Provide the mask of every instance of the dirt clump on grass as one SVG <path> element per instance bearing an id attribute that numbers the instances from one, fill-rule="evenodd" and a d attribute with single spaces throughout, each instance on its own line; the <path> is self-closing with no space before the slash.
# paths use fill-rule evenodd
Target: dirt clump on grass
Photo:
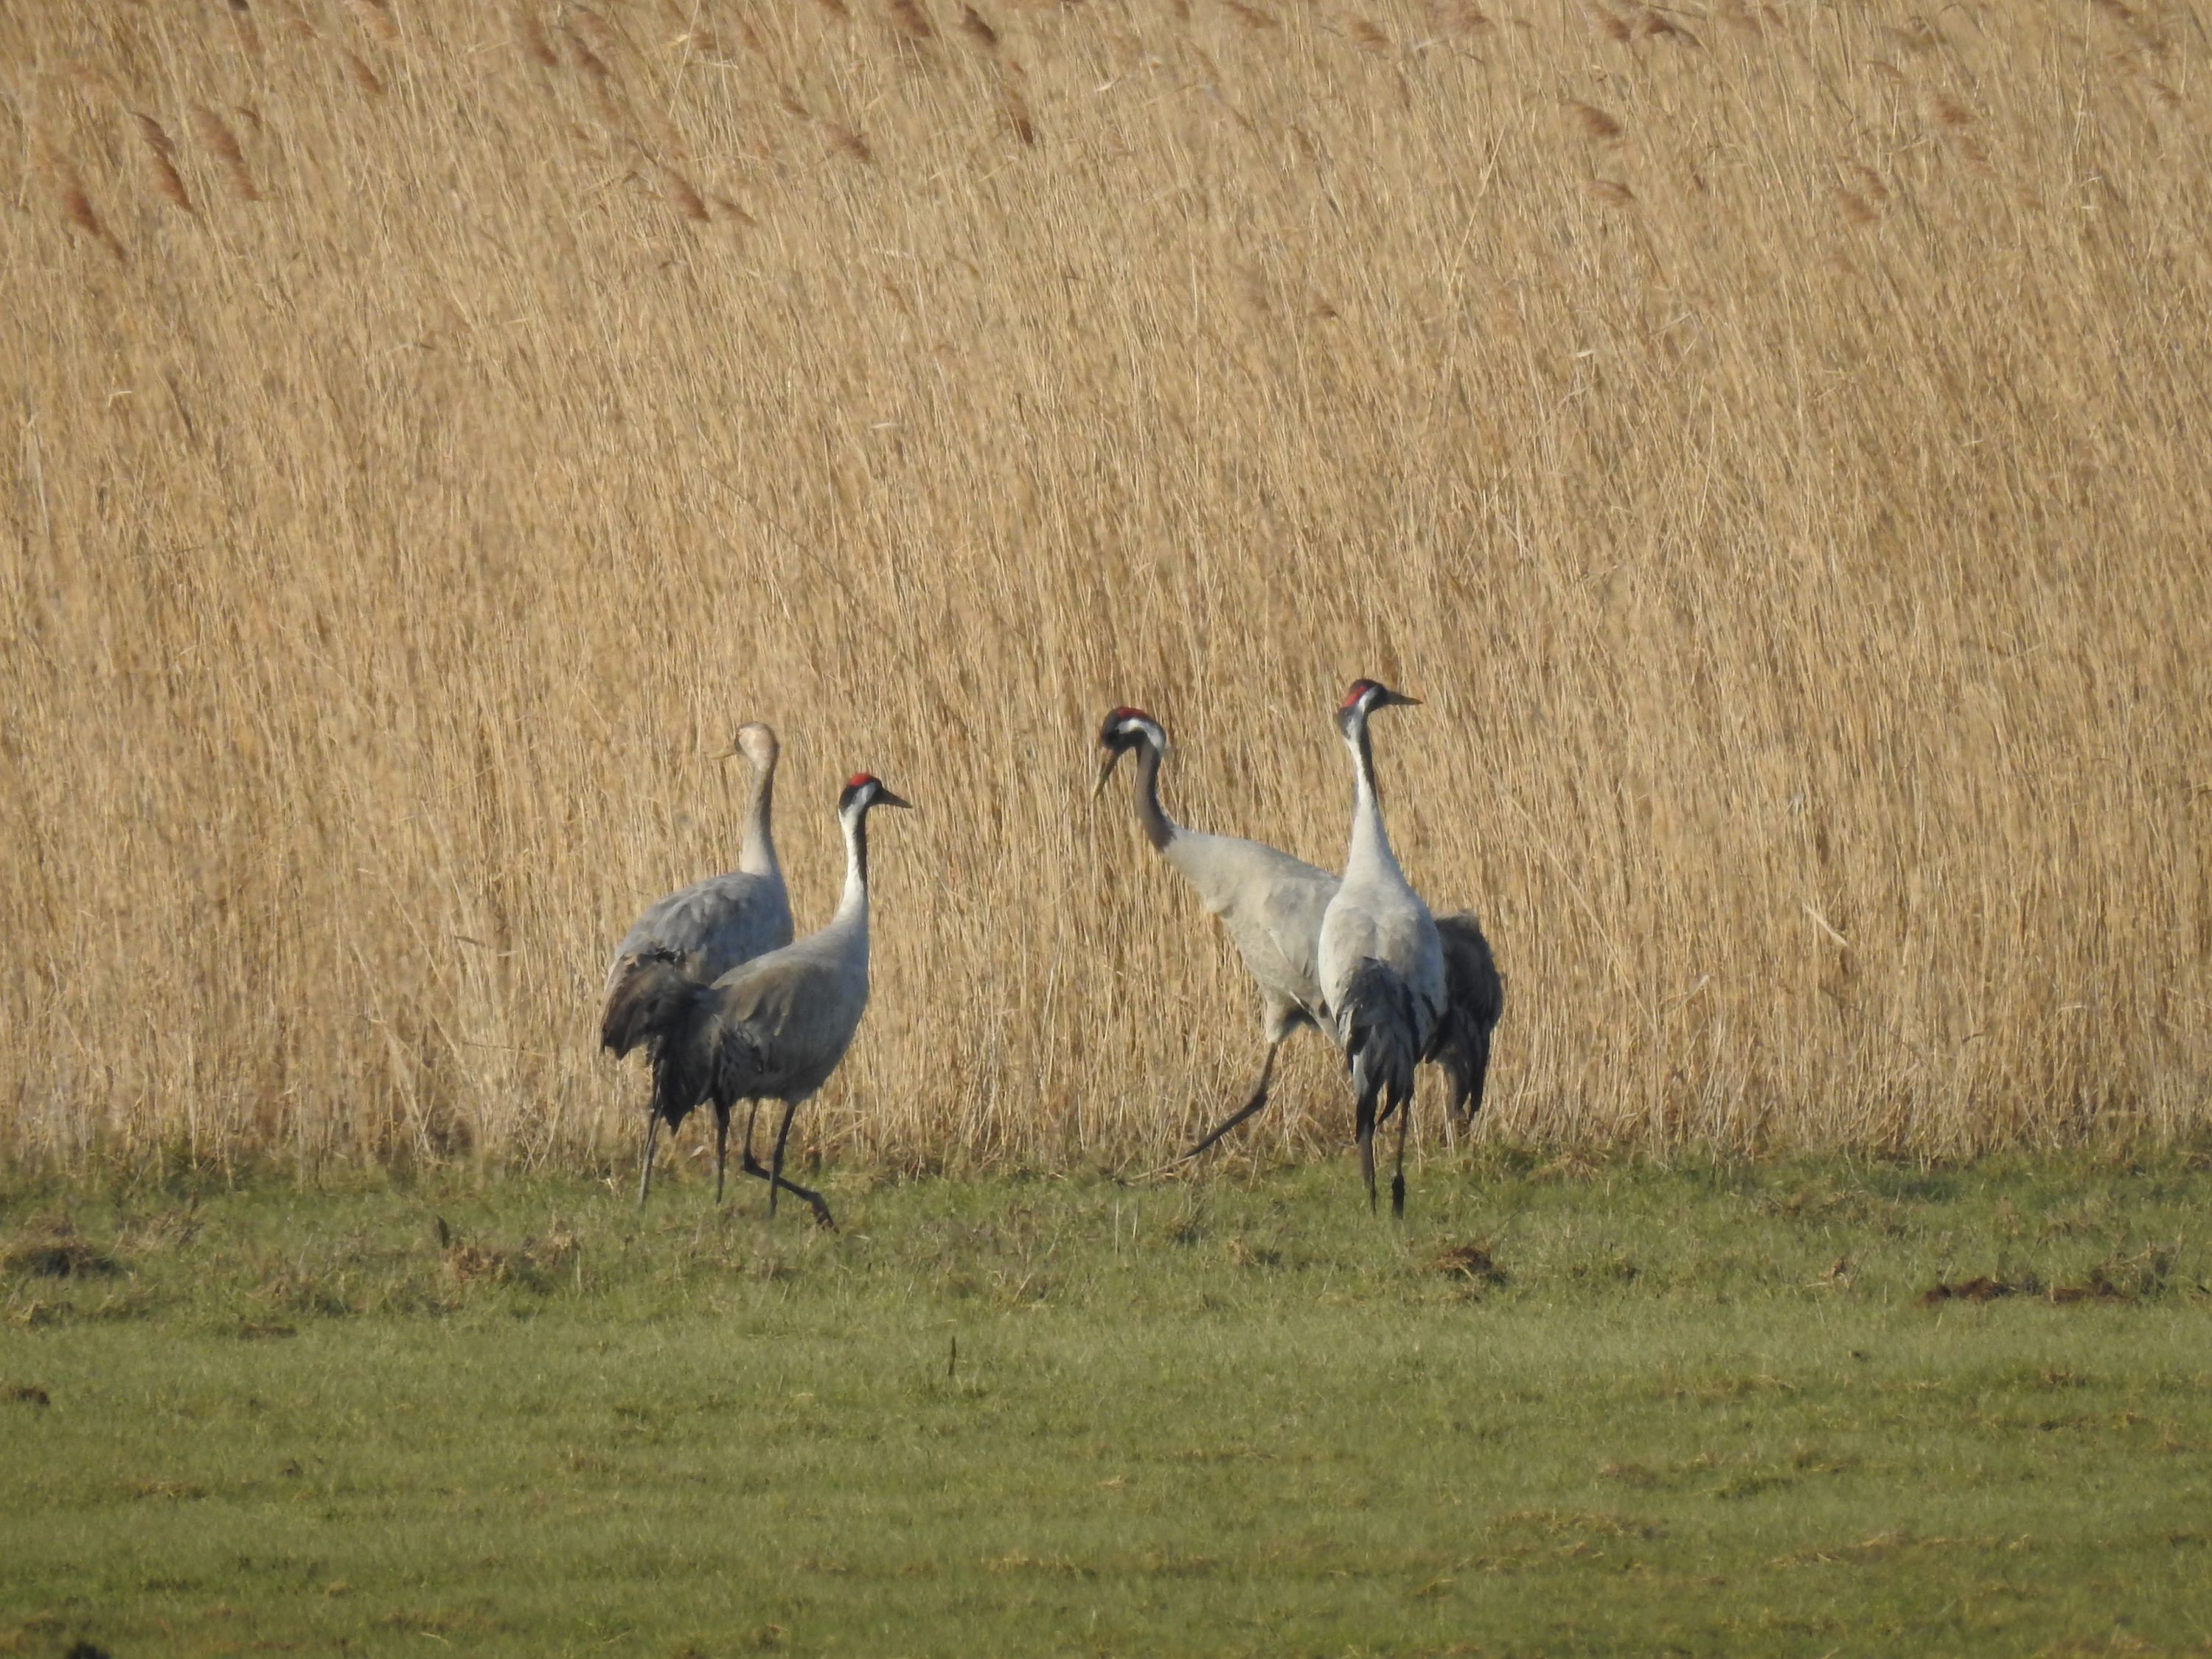
<path id="1" fill-rule="evenodd" d="M 66 1278 L 113 1274 L 121 1272 L 124 1265 L 114 1255 L 79 1234 L 67 1214 L 36 1218 L 0 1249 L 0 1271 L 17 1275 Z"/>
<path id="2" fill-rule="evenodd" d="M 2013 1284 L 1988 1276 L 1978 1276 L 1954 1284 L 1939 1281 L 1923 1294 L 1920 1299 L 1923 1305 L 1934 1306 L 1950 1300 L 1960 1300 L 1981 1304 L 2014 1295 L 2019 1288 Z"/>
<path id="3" fill-rule="evenodd" d="M 1459 1275 L 1483 1285 L 1503 1285 L 1509 1282 L 1509 1274 L 1484 1247 L 1468 1244 L 1448 1247 L 1442 1250 L 1427 1263 L 1429 1271 L 1440 1274 Z"/>
<path id="4" fill-rule="evenodd" d="M 527 1237 L 516 1246 L 508 1247 L 465 1238 L 453 1231 L 441 1218 L 435 1223 L 443 1269 L 459 1285 L 516 1285 L 542 1291 L 549 1287 L 553 1273 L 573 1266 L 580 1249 L 580 1239 L 560 1221 L 555 1221 L 544 1236 Z"/>

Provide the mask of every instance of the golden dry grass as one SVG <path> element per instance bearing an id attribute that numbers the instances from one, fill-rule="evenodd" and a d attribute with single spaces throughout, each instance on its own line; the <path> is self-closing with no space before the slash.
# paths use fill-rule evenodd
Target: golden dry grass
<path id="1" fill-rule="evenodd" d="M 1429 699 L 1380 732 L 1394 836 L 1433 900 L 1480 908 L 1512 983 L 1490 1121 L 1515 1138 L 1962 1151 L 2004 1141 L 2187 1133 L 2212 1116 L 2212 759 L 2207 691 L 2212 180 L 2205 20 L 2185 5 L 1554 6 L 822 0 L 817 4 L 235 1 L 13 8 L 0 22 L 0 362 L 7 365 L 0 900 L 7 940 L 0 1136 L 18 1158 L 185 1143 L 198 1155 L 577 1157 L 627 1138 L 642 1084 L 593 1052 L 604 956 L 643 901 L 733 856 L 736 787 L 704 757 L 746 716 L 785 732 L 782 839 L 803 928 L 833 900 L 835 787 L 866 765 L 923 806 L 880 834 L 877 1005 L 809 1132 L 842 1155 L 908 1166 L 1149 1158 L 1233 1097 L 1259 1053 L 1243 970 L 1112 799 L 1089 803 L 1090 739 L 1106 706 L 1143 702 L 1180 738 L 1168 788 L 1183 817 L 1335 860 L 1350 789 L 1326 716 L 1345 680 L 1371 672 Z M 1261 1141 L 1311 1149 L 1343 1135 L 1342 1091 L 1310 1038 Z"/>

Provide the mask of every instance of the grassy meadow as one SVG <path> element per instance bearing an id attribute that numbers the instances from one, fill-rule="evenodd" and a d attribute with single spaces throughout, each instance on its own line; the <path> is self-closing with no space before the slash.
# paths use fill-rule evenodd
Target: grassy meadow
<path id="1" fill-rule="evenodd" d="M 1370 1220 L 1346 1164 L 1193 1184 L 830 1175 L 842 1231 L 712 1206 L 696 1165 L 680 1164 L 641 1225 L 625 1179 L 353 1176 L 320 1188 L 151 1175 L 0 1184 L 0 1654 L 313 1651 L 626 1654 L 2153 1654 L 2212 1652 L 2212 1169 L 2203 1157 L 1993 1158 L 1966 1172 L 1831 1157 L 1756 1163 L 1530 1158 L 1487 1148 L 1430 1168 L 1403 1229 Z"/>
<path id="2" fill-rule="evenodd" d="M 866 766 L 922 806 L 879 836 L 876 1002 L 851 1060 L 801 1122 L 809 1149 L 880 1170 L 1139 1168 L 1222 1109 L 1259 1058 L 1243 969 L 1109 799 L 1089 801 L 1090 738 L 1109 705 L 1141 702 L 1176 733 L 1170 804 L 1190 820 L 1337 860 L 1350 788 L 1326 714 L 1360 672 L 1425 697 L 1380 737 L 1394 834 L 1412 877 L 1439 905 L 1481 910 L 1511 984 L 1490 1118 L 1512 1143 L 1960 1155 L 2003 1146 L 2170 1141 L 2203 1127 L 2212 1021 L 2212 494 L 2204 489 L 2212 254 L 2205 20 L 2186 3 L 1307 4 L 1270 0 L 818 0 L 114 2 L 0 13 L 0 1143 L 13 1161 L 450 1161 L 569 1169 L 628 1140 L 641 1085 L 594 1053 L 594 1006 L 608 948 L 647 899 L 733 860 L 737 784 L 708 757 L 748 716 L 785 733 L 780 830 L 802 928 L 834 901 L 836 787 Z M 1340 1139 L 1340 1089 L 1310 1043 L 1261 1131 L 1273 1156 Z"/>

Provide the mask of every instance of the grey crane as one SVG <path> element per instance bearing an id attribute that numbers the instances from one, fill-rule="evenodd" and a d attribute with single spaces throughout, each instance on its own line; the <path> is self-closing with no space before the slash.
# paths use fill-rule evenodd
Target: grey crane
<path id="1" fill-rule="evenodd" d="M 606 981 L 601 1033 L 603 1046 L 624 1057 L 637 1040 L 624 1040 L 616 1014 L 633 999 L 633 981 L 641 971 L 658 976 L 670 969 L 703 987 L 740 963 L 791 944 L 794 925 L 772 834 L 772 796 L 781 745 L 774 731 L 764 723 L 749 722 L 738 727 L 726 759 L 743 757 L 750 765 L 751 778 L 737 871 L 702 880 L 650 905 L 617 948 Z M 638 1189 L 638 1206 L 646 1205 L 661 1116 L 657 1108 L 649 1115 Z M 723 1191 L 722 1149 L 717 1146 L 716 1202 Z"/>
<path id="2" fill-rule="evenodd" d="M 1341 884 L 1338 876 L 1261 842 L 1194 831 L 1170 819 L 1160 805 L 1158 776 L 1170 742 L 1159 721 L 1142 709 L 1124 706 L 1109 712 L 1100 730 L 1101 764 L 1094 795 L 1103 791 L 1123 754 L 1137 753 L 1133 799 L 1139 821 L 1152 845 L 1191 882 L 1211 913 L 1219 916 L 1260 988 L 1266 1054 L 1258 1083 L 1245 1103 L 1182 1155 L 1197 1158 L 1266 1105 L 1277 1054 L 1285 1042 L 1305 1027 L 1334 1031 L 1319 981 L 1318 951 L 1322 919 Z M 1493 1030 L 1503 1011 L 1503 988 L 1491 950 L 1474 912 L 1462 912 L 1437 921 L 1447 955 L 1448 1010 L 1433 1054 L 1449 1077 L 1448 1108 L 1457 1121 L 1468 1121 L 1481 1106 Z"/>
<path id="3" fill-rule="evenodd" d="M 1327 1013 L 1317 976 L 1317 945 L 1322 917 L 1339 885 L 1336 876 L 1261 842 L 1194 830 L 1170 820 L 1159 804 L 1158 774 L 1169 742 L 1161 724 L 1141 709 L 1122 706 L 1109 712 L 1100 732 L 1102 762 L 1094 795 L 1103 790 L 1122 754 L 1137 751 L 1134 802 L 1139 823 L 1151 844 L 1194 887 L 1209 912 L 1219 917 L 1258 985 L 1266 1051 L 1260 1079 L 1247 1103 L 1183 1155 L 1194 1158 L 1265 1105 L 1279 1049 L 1299 1029 L 1319 1026 Z"/>
<path id="4" fill-rule="evenodd" d="M 1405 878 L 1389 842 L 1374 774 L 1368 721 L 1376 709 L 1418 702 L 1370 679 L 1354 681 L 1336 714 L 1337 724 L 1353 759 L 1356 795 L 1343 881 L 1322 918 L 1318 951 L 1319 981 L 1351 1073 L 1357 1101 L 1355 1127 L 1371 1208 L 1376 1203 L 1372 1145 L 1379 1114 L 1400 1111 L 1396 1168 L 1392 1183 L 1394 1214 L 1403 1215 L 1405 1194 L 1403 1162 L 1416 1066 L 1428 1056 L 1447 1012 L 1445 956 L 1440 935 L 1428 908 Z"/>
<path id="5" fill-rule="evenodd" d="M 830 923 L 805 939 L 740 963 L 707 985 L 688 975 L 673 952 L 647 952 L 607 1007 L 609 1046 L 648 1046 L 653 1061 L 655 1118 L 676 1126 L 700 1103 L 711 1102 L 716 1115 L 718 1183 L 734 1103 L 750 1102 L 741 1162 L 744 1174 L 769 1182 L 769 1214 L 774 1215 L 780 1190 L 807 1201 L 821 1225 L 835 1225 L 822 1195 L 783 1177 L 782 1170 L 793 1115 L 835 1072 L 856 1032 L 870 997 L 866 818 L 872 807 L 909 805 L 865 772 L 852 776 L 839 797 L 838 813 L 847 846 L 847 871 L 842 899 Z M 769 1165 L 763 1169 L 752 1152 L 755 1120 L 763 1100 L 781 1100 L 784 1108 Z"/>

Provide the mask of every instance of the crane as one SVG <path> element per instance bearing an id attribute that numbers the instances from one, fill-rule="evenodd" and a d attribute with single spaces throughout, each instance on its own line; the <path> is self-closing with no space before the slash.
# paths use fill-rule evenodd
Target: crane
<path id="1" fill-rule="evenodd" d="M 1373 1142 L 1379 1114 L 1401 1110 L 1392 1191 L 1394 1215 L 1403 1215 L 1405 1193 L 1403 1163 L 1416 1065 L 1427 1057 L 1446 1013 L 1446 971 L 1443 943 L 1429 908 L 1407 881 L 1389 844 L 1374 775 L 1369 722 L 1376 709 L 1419 702 L 1364 678 L 1352 684 L 1337 713 L 1336 722 L 1353 759 L 1355 797 L 1348 852 L 1341 884 L 1322 918 L 1318 950 L 1320 982 L 1351 1074 L 1357 1100 L 1355 1127 L 1371 1208 L 1376 1203 Z"/>
<path id="2" fill-rule="evenodd" d="M 1158 772 L 1169 745 L 1164 727 L 1144 710 L 1124 706 L 1109 712 L 1100 731 L 1102 762 L 1093 796 L 1103 791 L 1123 754 L 1137 751 L 1134 800 L 1138 819 L 1149 842 L 1197 890 L 1208 912 L 1219 917 L 1260 988 L 1262 1034 L 1267 1045 L 1259 1080 L 1245 1103 L 1182 1156 L 1194 1158 L 1266 1105 L 1275 1061 L 1282 1044 L 1303 1028 L 1320 1026 L 1327 1013 L 1317 976 L 1317 945 L 1322 917 L 1339 885 L 1336 876 L 1264 843 L 1190 830 L 1168 817 L 1158 801 Z"/>
<path id="3" fill-rule="evenodd" d="M 644 1042 L 654 1063 L 654 1117 L 677 1127 L 696 1105 L 711 1101 L 716 1116 L 718 1191 L 732 1105 L 740 1099 L 750 1103 L 741 1160 L 743 1172 L 769 1184 L 769 1214 L 774 1216 L 779 1191 L 807 1201 L 821 1225 L 835 1225 L 822 1195 L 785 1178 L 782 1172 L 789 1130 L 797 1108 L 820 1088 L 842 1060 L 860 1023 L 870 995 L 866 815 L 876 806 L 909 807 L 871 774 L 851 776 L 838 799 L 838 815 L 847 846 L 847 872 L 841 901 L 830 923 L 803 939 L 750 959 L 705 985 L 688 975 L 673 951 L 648 951 L 608 1006 L 608 1044 L 622 1052 Z M 781 1100 L 784 1108 L 769 1167 L 762 1167 L 753 1152 L 753 1128 L 763 1100 Z"/>
<path id="4" fill-rule="evenodd" d="M 752 777 L 736 871 L 698 882 L 659 900 L 647 908 L 617 948 L 606 981 L 601 1034 L 603 1046 L 624 1057 L 636 1041 L 620 1041 L 615 1012 L 630 999 L 632 981 L 649 961 L 656 975 L 670 969 L 698 984 L 708 985 L 739 963 L 792 943 L 793 929 L 787 889 L 771 833 L 772 796 L 781 745 L 774 730 L 763 722 L 740 725 L 725 759 L 744 758 Z M 639 1208 L 646 1205 L 661 1116 L 657 1109 L 649 1115 L 638 1190 Z M 716 1200 L 722 1195 L 723 1168 L 718 1147 Z"/>
<path id="5" fill-rule="evenodd" d="M 1265 1106 L 1279 1050 L 1297 1031 L 1308 1027 L 1334 1032 L 1319 981 L 1318 949 L 1322 917 L 1341 884 L 1338 876 L 1264 843 L 1193 830 L 1167 817 L 1159 802 L 1158 773 L 1170 744 L 1159 720 L 1140 708 L 1123 706 L 1109 712 L 1099 732 L 1101 765 L 1093 797 L 1103 791 L 1123 754 L 1137 753 L 1133 799 L 1139 822 L 1152 845 L 1197 889 L 1209 912 L 1220 917 L 1260 989 L 1262 1034 L 1267 1048 L 1260 1079 L 1246 1102 L 1181 1156 L 1195 1158 Z M 1467 910 L 1437 921 L 1445 948 L 1448 1008 L 1433 1055 L 1448 1076 L 1448 1111 L 1462 1124 L 1480 1110 L 1487 1073 L 1491 1034 L 1503 1012 L 1503 986 L 1476 915 Z"/>

